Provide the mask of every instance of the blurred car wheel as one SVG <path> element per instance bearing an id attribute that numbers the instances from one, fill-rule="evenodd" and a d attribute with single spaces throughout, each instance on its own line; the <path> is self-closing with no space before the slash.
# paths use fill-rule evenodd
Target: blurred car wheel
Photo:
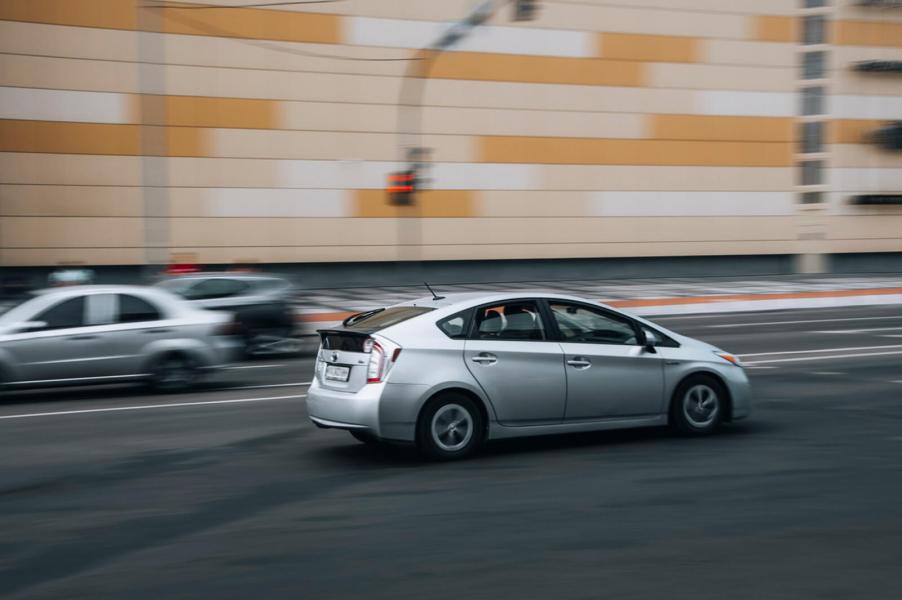
<path id="1" fill-rule="evenodd" d="M 427 403 L 418 420 L 416 442 L 420 452 L 429 458 L 437 460 L 454 460 L 463 458 L 474 452 L 483 441 L 485 430 L 485 424 L 481 413 L 473 400 L 463 394 L 453 393 L 446 393 Z"/>
<path id="2" fill-rule="evenodd" d="M 705 435 L 714 432 L 720 425 L 723 420 L 726 407 L 726 392 L 722 384 L 716 379 L 710 376 L 702 375 L 694 375 L 686 379 L 677 387 L 672 401 L 670 419 L 671 425 L 680 433 L 686 435 Z"/>
<path id="3" fill-rule="evenodd" d="M 188 390 L 195 385 L 198 377 L 198 370 L 196 364 L 189 357 L 179 354 L 171 354 L 163 357 L 155 363 L 151 370 L 150 385 L 155 391 L 165 393 L 174 393 Z"/>

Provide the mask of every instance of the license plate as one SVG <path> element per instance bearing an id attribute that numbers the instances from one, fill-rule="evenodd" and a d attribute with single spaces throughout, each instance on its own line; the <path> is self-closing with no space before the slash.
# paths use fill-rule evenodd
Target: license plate
<path id="1" fill-rule="evenodd" d="M 346 382 L 349 379 L 350 367 L 345 366 L 327 365 L 325 372 L 325 380 Z"/>

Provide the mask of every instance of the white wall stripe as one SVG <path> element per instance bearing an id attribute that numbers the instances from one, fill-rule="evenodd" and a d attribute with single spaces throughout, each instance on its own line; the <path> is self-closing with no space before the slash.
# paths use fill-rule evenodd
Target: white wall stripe
<path id="1" fill-rule="evenodd" d="M 717 90 L 705 90 L 697 92 L 698 113 L 712 115 L 739 116 L 764 116 L 787 117 L 796 115 L 797 96 L 793 93 L 785 92 L 761 92 Z"/>
<path id="2" fill-rule="evenodd" d="M 74 91 L 30 88 L 0 87 L 0 118 L 7 119 L 61 121 L 106 123 L 131 123 L 130 95 L 117 93 Z"/>
<path id="3" fill-rule="evenodd" d="M 593 193 L 589 211 L 592 216 L 741 216 L 786 215 L 794 214 L 794 195 L 790 192 L 695 192 L 601 191 Z"/>
<path id="4" fill-rule="evenodd" d="M 461 51 L 570 57 L 589 57 L 595 55 L 594 36 L 588 32 L 547 29 L 506 27 L 502 26 L 483 26 L 476 29 L 453 50 Z M 426 47 L 439 37 L 448 27 L 447 23 L 440 22 L 351 16 L 343 19 L 345 43 L 363 46 L 374 46 L 416 49 Z"/>
<path id="5" fill-rule="evenodd" d="M 835 168 L 826 170 L 828 183 L 834 192 L 878 192 L 883 193 L 902 192 L 902 168 Z"/>
<path id="6" fill-rule="evenodd" d="M 837 95 L 832 97 L 831 102 L 833 116 L 839 118 L 864 119 L 902 119 L 902 96 L 852 95 Z"/>

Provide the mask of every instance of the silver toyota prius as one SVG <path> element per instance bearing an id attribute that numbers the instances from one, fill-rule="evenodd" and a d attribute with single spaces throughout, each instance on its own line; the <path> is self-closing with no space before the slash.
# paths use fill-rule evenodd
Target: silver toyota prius
<path id="1" fill-rule="evenodd" d="M 668 330 L 646 320 L 582 298 L 548 293 L 471 293 L 429 297 L 351 316 L 339 327 L 320 331 L 321 342 L 313 381 L 306 400 L 310 419 L 321 428 L 345 429 L 362 442 L 395 441 L 412 442 L 431 459 L 456 459 L 469 455 L 488 439 L 661 425 L 668 424 L 687 435 L 712 433 L 724 422 L 746 418 L 750 413 L 750 384 L 737 357 L 705 343 Z"/>

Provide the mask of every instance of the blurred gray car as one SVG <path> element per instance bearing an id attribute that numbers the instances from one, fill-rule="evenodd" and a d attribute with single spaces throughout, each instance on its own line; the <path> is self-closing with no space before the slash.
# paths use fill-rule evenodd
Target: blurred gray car
<path id="1" fill-rule="evenodd" d="M 750 385 L 738 358 L 706 343 L 672 332 L 651 322 L 592 301 L 571 296 L 544 294 L 459 294 L 421 299 L 352 316 L 339 327 L 322 331 L 314 378 L 306 399 L 309 417 L 318 427 L 344 429 L 363 442 L 384 440 L 414 442 L 424 454 L 436 459 L 463 458 L 488 439 L 669 424 L 687 435 L 711 434 L 724 422 L 745 418 L 751 413 Z"/>
<path id="2" fill-rule="evenodd" d="M 0 383 L 6 388 L 13 388 L 122 382 L 144 380 L 160 391 L 175 391 L 189 388 L 202 374 L 223 366 L 232 360 L 236 345 L 232 334 L 235 328 L 231 315 L 198 309 L 166 291 L 138 286 L 76 286 L 46 290 L 32 294 L 0 315 Z"/>
<path id="3" fill-rule="evenodd" d="M 233 315 L 238 328 L 237 333 L 243 341 L 245 354 L 253 356 L 296 352 L 299 348 L 294 313 L 294 286 L 282 277 L 253 273 L 225 272 L 195 273 L 170 277 L 159 282 L 156 286 L 178 295 L 195 305 L 211 310 L 226 311 Z"/>

